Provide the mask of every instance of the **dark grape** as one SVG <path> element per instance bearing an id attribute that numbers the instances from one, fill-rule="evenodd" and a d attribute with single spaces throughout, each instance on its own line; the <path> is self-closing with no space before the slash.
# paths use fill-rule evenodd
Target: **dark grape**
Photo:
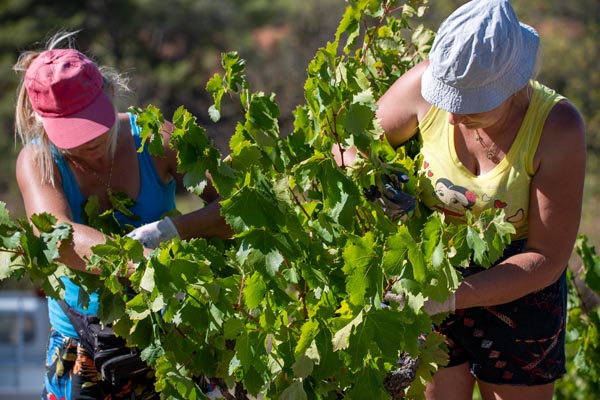
<path id="1" fill-rule="evenodd" d="M 374 201 L 382 196 L 379 190 L 376 185 L 371 185 L 368 189 L 366 188 L 362 188 L 363 194 L 365 198 L 369 201 Z"/>
<path id="2" fill-rule="evenodd" d="M 415 380 L 417 368 L 419 363 L 419 359 L 410 357 L 407 353 L 402 353 L 398 361 L 398 368 L 394 369 L 389 372 L 384 380 L 384 386 L 387 391 L 394 400 L 400 399 L 404 398 L 404 390 Z"/>

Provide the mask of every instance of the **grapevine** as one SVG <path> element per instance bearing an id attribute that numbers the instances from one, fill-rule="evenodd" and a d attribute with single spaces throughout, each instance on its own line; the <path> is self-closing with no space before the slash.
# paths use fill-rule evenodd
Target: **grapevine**
<path id="1" fill-rule="evenodd" d="M 178 152 L 179 170 L 185 173 L 184 184 L 191 193 L 202 193 L 208 171 L 221 197 L 222 214 L 236 234 L 230 239 L 174 240 L 163 244 L 145 259 L 141 245 L 113 226 L 110 214 L 100 214 L 92 198 L 85 208 L 89 223 L 113 235 L 94 249 L 87 266 L 101 270 L 100 277 L 76 272 L 58 262 L 59 242 L 70 239 L 70 227 L 45 214 L 13 222 L 4 206 L 0 207 L 0 251 L 10 253 L 11 265 L 0 272 L 0 278 L 30 276 L 52 297 L 62 296 L 60 276 L 66 275 L 90 291 L 99 292 L 99 316 L 131 345 L 142 349 L 142 356 L 156 372 L 156 388 L 163 398 L 205 399 L 206 378 L 242 395 L 287 399 L 333 398 L 423 398 L 424 385 L 446 360 L 443 338 L 431 330 L 432 318 L 421 309 L 426 298 L 442 301 L 461 283 L 458 268 L 468 267 L 470 259 L 488 267 L 501 255 L 514 230 L 501 213 L 485 213 L 461 226 L 447 224 L 442 214 L 426 210 L 421 204 L 397 221 L 392 221 L 362 193 L 374 196 L 380 174 L 404 173 L 403 189 L 418 199 L 418 143 L 412 141 L 395 151 L 386 141 L 375 115 L 376 101 L 397 78 L 426 55 L 434 35 L 421 26 L 411 30 L 409 19 L 423 16 L 425 1 L 389 1 L 365 0 L 349 2 L 333 41 L 320 48 L 306 70 L 305 103 L 295 108 L 293 132 L 280 132 L 276 95 L 252 91 L 245 74 L 245 62 L 234 52 L 222 54 L 223 74 L 215 74 L 206 85 L 215 102 L 208 112 L 215 123 L 219 121 L 223 96 L 238 100 L 245 113 L 230 140 L 228 156 L 221 155 L 191 113 L 181 106 L 171 118 L 175 127 L 169 144 Z M 156 153 L 162 148 L 160 130 L 164 117 L 158 108 L 151 106 L 133 111 L 142 130 L 143 143 Z M 358 159 L 349 165 L 335 163 L 332 148 L 343 150 L 351 145 L 360 150 Z M 139 265 L 127 282 L 123 278 L 129 260 Z M 129 206 L 127 199 L 118 198 L 120 208 Z"/>

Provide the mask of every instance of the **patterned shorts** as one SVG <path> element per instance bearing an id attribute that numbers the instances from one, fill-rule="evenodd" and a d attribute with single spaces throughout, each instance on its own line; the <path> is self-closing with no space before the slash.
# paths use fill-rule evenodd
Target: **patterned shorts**
<path id="1" fill-rule="evenodd" d="M 46 358 L 46 374 L 42 400 L 103 400 L 134 399 L 150 400 L 159 399 L 159 395 L 153 390 L 154 378 L 152 370 L 149 375 L 137 376 L 122 386 L 114 386 L 107 382 L 102 380 L 94 365 L 92 357 L 81 345 L 77 339 L 70 338 L 52 330 L 50 335 Z"/>
<path id="2" fill-rule="evenodd" d="M 453 366 L 469 362 L 473 375 L 482 381 L 494 384 L 523 385 L 538 385 L 550 383 L 561 377 L 565 372 L 565 356 L 564 352 L 567 304 L 566 271 L 562 276 L 550 286 L 509 303 L 488 307 L 476 307 L 458 310 L 447 318 L 437 329 L 446 336 L 450 358 L 448 366 Z M 524 246 L 524 242 L 516 242 L 505 253 L 503 258 L 521 252 Z"/>

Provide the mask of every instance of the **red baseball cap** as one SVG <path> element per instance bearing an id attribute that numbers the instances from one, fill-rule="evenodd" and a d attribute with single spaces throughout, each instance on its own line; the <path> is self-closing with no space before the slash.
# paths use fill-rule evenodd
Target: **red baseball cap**
<path id="1" fill-rule="evenodd" d="M 24 83 L 32 106 L 35 111 L 42 119 L 44 128 L 52 143 L 60 148 L 69 149 L 79 146 L 107 132 L 115 124 L 116 114 L 113 104 L 103 90 L 103 77 L 96 64 L 79 51 L 72 49 L 56 49 L 42 52 L 31 64 L 26 71 Z"/>

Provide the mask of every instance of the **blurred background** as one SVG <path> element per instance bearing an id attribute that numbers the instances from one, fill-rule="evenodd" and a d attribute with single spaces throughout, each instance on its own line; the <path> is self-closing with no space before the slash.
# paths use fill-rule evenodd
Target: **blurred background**
<path id="1" fill-rule="evenodd" d="M 293 122 L 291 112 L 299 104 L 303 103 L 303 87 L 308 63 L 318 49 L 332 39 L 347 3 L 343 0 L 173 0 L 166 2 L 162 0 L 0 0 L 0 154 L 0 201 L 6 202 L 12 218 L 23 217 L 23 207 L 14 176 L 15 157 L 21 147 L 14 135 L 14 109 L 16 89 L 19 75 L 11 69 L 22 51 L 42 48 L 49 37 L 60 30 L 78 30 L 77 47 L 101 64 L 113 67 L 129 76 L 135 96 L 128 105 L 143 107 L 152 104 L 160 108 L 168 119 L 179 105 L 183 105 L 195 115 L 224 154 L 238 118 L 233 107 L 222 107 L 225 113 L 218 125 L 210 122 L 207 111 L 213 99 L 205 90 L 206 82 L 214 73 L 221 72 L 220 53 L 237 50 L 246 61 L 246 73 L 253 91 L 274 92 L 281 111 L 281 133 L 291 132 Z M 600 219 L 597 155 L 600 150 L 600 113 L 596 112 L 600 103 L 600 69 L 599 65 L 600 3 L 596 0 L 512 0 L 513 4 L 521 20 L 535 27 L 540 33 L 542 45 L 542 66 L 540 80 L 569 98 L 583 113 L 587 127 L 589 154 L 584 213 L 581 229 L 594 245 L 600 245 L 600 230 L 597 226 Z M 435 31 L 443 18 L 465 1 L 449 0 L 429 0 L 429 9 L 422 23 Z M 17 285 L 13 282 L 0 282 L 0 289 Z"/>

